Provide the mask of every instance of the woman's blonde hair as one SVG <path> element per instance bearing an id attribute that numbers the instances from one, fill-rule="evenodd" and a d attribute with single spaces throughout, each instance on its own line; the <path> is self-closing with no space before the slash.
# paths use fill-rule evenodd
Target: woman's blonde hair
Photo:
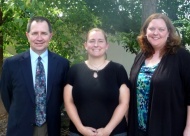
<path id="1" fill-rule="evenodd" d="M 102 32 L 105 38 L 105 39 L 107 43 L 107 36 L 104 30 L 103 30 L 99 28 L 93 28 L 89 30 L 86 36 L 86 41 L 87 41 L 90 33 L 94 31 L 98 31 Z"/>

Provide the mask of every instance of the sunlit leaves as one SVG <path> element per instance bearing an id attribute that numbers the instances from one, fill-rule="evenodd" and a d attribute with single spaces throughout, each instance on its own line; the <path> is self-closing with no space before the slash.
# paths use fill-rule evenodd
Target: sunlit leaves
<path id="1" fill-rule="evenodd" d="M 183 46 L 188 45 L 190 46 L 190 19 L 184 18 L 185 19 L 175 21 L 174 23 L 177 28 L 178 29 L 180 33 L 182 38 L 182 42 Z"/>
<path id="2" fill-rule="evenodd" d="M 48 18 L 52 24 L 53 28 L 53 36 L 52 40 L 50 44 L 50 50 L 51 50 L 69 59 L 71 63 L 75 63 L 84 59 L 84 55 L 85 53 L 83 49 L 83 37 L 82 35 L 86 33 L 86 31 L 100 23 L 99 19 L 92 14 L 89 10 L 85 3 L 81 0 L 74 0 L 70 1 L 70 0 L 59 1 L 45 0 L 47 1 L 41 0 L 29 0 L 25 1 L 19 0 L 9 0 L 3 3 L 3 11 L 4 15 L 3 17 L 4 21 L 1 27 L 2 31 L 3 31 L 4 47 L 9 46 L 14 46 L 17 53 L 23 52 L 28 49 L 29 45 L 27 39 L 25 35 L 26 27 L 28 19 L 34 16 L 44 16 Z"/>

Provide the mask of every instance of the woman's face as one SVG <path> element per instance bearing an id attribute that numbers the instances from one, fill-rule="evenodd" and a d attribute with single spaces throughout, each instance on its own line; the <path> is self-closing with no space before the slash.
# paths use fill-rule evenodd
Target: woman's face
<path id="1" fill-rule="evenodd" d="M 166 25 L 165 21 L 162 19 L 153 19 L 149 24 L 146 31 L 146 35 L 148 40 L 152 46 L 155 50 L 159 50 L 163 48 L 165 46 L 167 39 L 169 36 L 169 32 Z"/>
<path id="2" fill-rule="evenodd" d="M 85 48 L 87 51 L 89 56 L 92 57 L 103 57 L 105 54 L 106 50 L 107 50 L 109 45 L 108 44 L 103 33 L 100 31 L 93 31 L 89 33 L 86 43 L 84 44 Z"/>

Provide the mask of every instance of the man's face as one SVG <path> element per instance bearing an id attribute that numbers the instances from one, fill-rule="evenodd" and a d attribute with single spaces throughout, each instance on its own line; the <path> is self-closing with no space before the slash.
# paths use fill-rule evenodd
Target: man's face
<path id="1" fill-rule="evenodd" d="M 48 25 L 46 21 L 38 22 L 34 21 L 31 23 L 30 32 L 26 32 L 26 35 L 30 44 L 31 49 L 35 52 L 40 55 L 41 54 L 47 49 L 52 36 L 52 33 L 50 33 Z"/>

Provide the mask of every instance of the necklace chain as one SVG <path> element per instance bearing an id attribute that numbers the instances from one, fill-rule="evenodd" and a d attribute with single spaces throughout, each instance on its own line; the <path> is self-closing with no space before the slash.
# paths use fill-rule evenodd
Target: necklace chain
<path id="1" fill-rule="evenodd" d="M 97 67 L 93 65 L 88 61 L 88 63 L 91 67 L 95 68 L 95 71 L 98 72 L 99 71 L 99 67 L 100 68 L 105 64 L 105 60 L 104 59 L 103 63 L 98 66 Z"/>
<path id="2" fill-rule="evenodd" d="M 99 68 L 100 68 L 105 64 L 106 60 L 104 60 L 102 64 L 98 66 L 97 67 L 89 63 L 91 62 L 87 61 L 88 65 L 93 68 L 95 68 L 95 73 L 94 71 L 93 76 L 94 78 L 98 78 L 98 74 Z"/>

